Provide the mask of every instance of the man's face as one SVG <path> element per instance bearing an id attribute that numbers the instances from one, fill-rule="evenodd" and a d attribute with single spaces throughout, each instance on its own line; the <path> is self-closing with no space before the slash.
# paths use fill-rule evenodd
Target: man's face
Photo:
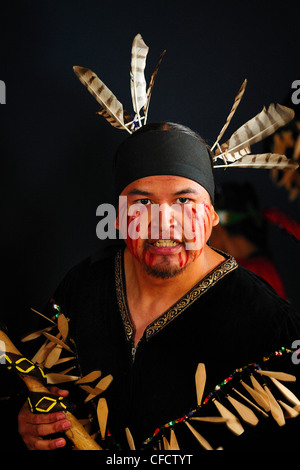
<path id="1" fill-rule="evenodd" d="M 131 253 L 142 265 L 147 273 L 162 278 L 168 278 L 177 274 L 197 260 L 210 236 L 213 226 L 217 224 L 219 219 L 213 208 L 207 191 L 197 183 L 184 177 L 162 175 L 148 177 L 137 180 L 126 187 L 121 194 L 123 203 L 119 206 L 119 215 L 117 221 L 117 227 L 121 232 Z"/>

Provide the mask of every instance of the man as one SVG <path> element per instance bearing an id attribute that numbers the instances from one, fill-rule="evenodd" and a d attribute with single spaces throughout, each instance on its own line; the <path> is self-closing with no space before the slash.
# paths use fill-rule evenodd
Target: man
<path id="1" fill-rule="evenodd" d="M 211 248 L 208 243 L 212 229 L 219 221 L 213 207 L 214 183 L 210 153 L 205 143 L 194 133 L 185 127 L 169 123 L 161 123 L 146 126 L 129 137 L 118 149 L 115 160 L 116 194 L 126 197 L 127 205 L 120 208 L 116 224 L 126 242 L 114 255 L 85 260 L 68 274 L 57 290 L 55 300 L 69 318 L 83 374 L 99 368 L 103 374 L 113 374 L 113 381 L 105 395 L 109 409 L 108 428 L 115 441 L 122 449 L 126 449 L 125 428 L 130 428 L 137 449 L 141 448 L 157 427 L 186 414 L 196 405 L 195 374 L 198 363 L 204 363 L 207 371 L 206 394 L 210 391 L 236 368 L 257 360 L 281 346 L 291 347 L 292 342 L 299 337 L 299 317 L 289 304 L 278 296 L 269 285 L 238 265 L 232 257 Z M 53 449 L 66 445 L 63 437 L 50 439 L 52 433 L 62 431 L 70 425 L 61 413 L 45 415 L 31 415 L 26 404 L 19 415 L 19 431 L 29 449 Z M 193 449 L 198 441 L 182 432 L 182 450 Z M 255 445 L 257 449 L 262 441 L 258 437 Z M 159 207 L 158 212 L 152 211 L 152 207 Z"/>

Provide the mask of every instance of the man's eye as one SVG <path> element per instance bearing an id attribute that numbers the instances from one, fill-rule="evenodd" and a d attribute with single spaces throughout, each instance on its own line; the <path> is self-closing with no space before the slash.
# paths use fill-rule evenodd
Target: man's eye
<path id="1" fill-rule="evenodd" d="M 181 197 L 179 198 L 177 198 L 176 203 L 183 204 L 185 204 L 191 201 L 190 200 L 189 198 Z"/>
<path id="2" fill-rule="evenodd" d="M 147 198 L 142 198 L 144 199 L 139 199 L 137 202 L 138 204 L 147 205 L 151 204 L 151 200 Z"/>

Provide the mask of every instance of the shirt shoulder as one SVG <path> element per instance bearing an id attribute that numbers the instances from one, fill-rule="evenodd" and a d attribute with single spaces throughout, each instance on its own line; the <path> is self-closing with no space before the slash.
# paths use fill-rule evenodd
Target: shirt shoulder
<path id="1" fill-rule="evenodd" d="M 69 270 L 59 284 L 55 290 L 51 300 L 47 306 L 46 311 L 51 309 L 51 304 L 53 301 L 61 307 L 61 311 L 70 314 L 80 309 L 87 302 L 91 305 L 96 299 L 107 295 L 108 291 L 111 292 L 114 288 L 115 255 L 111 255 L 98 258 L 95 260 L 92 256 L 85 259 L 78 263 Z"/>
<path id="2" fill-rule="evenodd" d="M 300 338 L 300 315 L 296 308 L 287 300 L 279 296 L 275 290 L 263 278 L 243 267 L 239 266 L 224 279 L 223 291 L 225 294 L 224 302 L 227 302 L 227 309 L 228 317 L 235 316 L 235 322 L 243 332 L 251 331 L 267 341 L 270 336 L 276 337 L 279 333 L 289 341 L 288 347 L 291 340 Z"/>

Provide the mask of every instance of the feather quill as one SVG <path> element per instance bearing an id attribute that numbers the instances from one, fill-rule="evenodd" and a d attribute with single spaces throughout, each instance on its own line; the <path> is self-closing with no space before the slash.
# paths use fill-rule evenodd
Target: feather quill
<path id="1" fill-rule="evenodd" d="M 44 318 L 53 324 L 56 325 L 56 323 L 51 319 L 44 315 L 38 311 L 32 308 L 31 309 L 31 310 Z"/>
<path id="2" fill-rule="evenodd" d="M 197 431 L 192 427 L 188 421 L 185 421 L 185 423 L 189 429 L 196 438 L 201 445 L 205 450 L 213 450 L 213 449 L 206 439 Z"/>
<path id="3" fill-rule="evenodd" d="M 134 39 L 132 44 L 131 61 L 130 82 L 131 94 L 132 98 L 133 108 L 138 117 L 140 122 L 140 115 L 139 113 L 141 109 L 146 103 L 147 99 L 146 86 L 146 82 L 144 74 L 145 67 L 146 63 L 146 59 L 148 52 L 149 48 L 144 42 L 141 35 L 137 34 Z"/>
<path id="4" fill-rule="evenodd" d="M 229 153 L 236 152 L 246 147 L 248 147 L 274 133 L 279 128 L 293 119 L 295 114 L 293 110 L 284 106 L 277 104 L 278 105 L 271 104 L 267 111 L 265 106 L 262 111 L 239 128 L 230 138 L 226 143 L 221 146 L 223 151 L 223 148 L 227 149 Z"/>
<path id="5" fill-rule="evenodd" d="M 167 439 L 166 436 L 163 436 L 163 449 L 166 450 L 170 450 L 170 444 Z"/>
<path id="6" fill-rule="evenodd" d="M 214 162 L 219 158 L 220 158 L 226 163 L 226 167 L 228 163 L 226 162 L 235 162 L 246 155 L 251 153 L 251 151 L 250 147 L 246 147 L 237 152 L 229 153 L 228 154 L 228 151 L 223 152 L 225 153 L 217 154 L 217 152 L 213 159 L 215 161 Z"/>
<path id="7" fill-rule="evenodd" d="M 170 431 L 170 441 L 169 450 L 180 450 L 180 448 L 177 439 L 174 429 L 171 428 Z"/>
<path id="8" fill-rule="evenodd" d="M 290 382 L 294 382 L 296 381 L 296 377 L 294 375 L 283 372 L 272 371 L 262 370 L 257 369 L 259 370 L 255 371 L 261 375 L 262 375 L 277 379 L 278 380 Z"/>
<path id="9" fill-rule="evenodd" d="M 240 402 L 229 395 L 227 395 L 227 399 L 229 400 L 231 404 L 236 410 L 244 421 L 253 426 L 256 426 L 258 423 L 258 419 L 257 417 L 250 408 Z"/>
<path id="10" fill-rule="evenodd" d="M 280 406 L 275 398 L 267 386 L 265 384 L 264 388 L 268 396 L 271 409 L 271 413 L 274 419 L 280 427 L 281 426 L 285 425 L 285 420 L 283 412 Z"/>
<path id="11" fill-rule="evenodd" d="M 233 433 L 237 435 L 241 435 L 244 431 L 244 430 L 241 424 L 236 416 L 232 413 L 223 405 L 215 399 L 214 398 L 213 402 L 217 408 L 222 417 L 226 419 L 226 425 Z"/>
<path id="12" fill-rule="evenodd" d="M 300 405 L 300 401 L 299 400 L 289 389 L 279 382 L 276 378 L 272 377 L 271 378 L 272 381 L 281 392 L 284 396 L 286 398 L 294 405 Z"/>
<path id="13" fill-rule="evenodd" d="M 76 75 L 81 82 L 88 90 L 101 106 L 103 107 L 105 111 L 103 114 L 106 119 L 109 117 L 109 122 L 115 126 L 126 130 L 130 133 L 132 132 L 125 126 L 123 105 L 120 103 L 116 97 L 110 90 L 99 78 L 95 73 L 90 70 L 90 69 L 78 66 L 74 66 L 73 69 Z"/>
<path id="14" fill-rule="evenodd" d="M 48 374 L 47 375 L 47 384 L 57 384 L 69 382 L 78 380 L 80 378 L 77 376 L 66 375 L 62 373 L 50 373 Z"/>
<path id="15" fill-rule="evenodd" d="M 83 377 L 77 381 L 77 384 L 89 383 L 92 382 L 97 379 L 101 376 L 101 372 L 100 370 L 96 370 L 92 372 Z"/>
<path id="16" fill-rule="evenodd" d="M 224 134 L 231 121 L 234 114 L 243 96 L 247 84 L 247 80 L 245 79 L 236 96 L 232 107 L 224 125 L 219 134 L 216 141 L 212 147 L 211 149 L 212 151 Z"/>
<path id="17" fill-rule="evenodd" d="M 268 402 L 269 400 L 269 398 L 266 392 L 262 386 L 252 374 L 250 375 L 250 379 L 252 383 L 254 390 L 255 390 L 259 393 L 260 393 L 263 398 Z"/>
<path id="18" fill-rule="evenodd" d="M 158 70 L 164 55 L 166 52 L 166 50 L 164 50 L 161 55 L 153 73 L 151 76 L 150 82 L 149 85 L 147 92 L 147 97 L 146 102 L 143 109 L 145 117 L 144 124 L 146 123 L 148 114 L 149 104 L 153 88 Z"/>
<path id="19" fill-rule="evenodd" d="M 206 380 L 206 373 L 205 366 L 203 363 L 199 363 L 196 371 L 195 378 L 196 387 L 197 401 L 198 406 L 202 405 L 201 404 L 202 399 L 204 391 Z"/>
<path id="20" fill-rule="evenodd" d="M 293 418 L 297 417 L 299 414 L 299 412 L 294 408 L 293 408 L 284 402 L 280 400 L 278 400 L 278 401 L 282 407 L 283 407 L 286 412 L 288 417 Z"/>
<path id="21" fill-rule="evenodd" d="M 46 340 L 32 358 L 32 362 L 42 365 L 46 359 L 49 352 L 52 348 L 53 345 L 47 340 Z"/>
<path id="22" fill-rule="evenodd" d="M 101 436 L 103 440 L 105 438 L 107 422 L 108 414 L 108 408 L 107 403 L 105 398 L 100 398 L 98 402 L 97 409 L 97 415 Z"/>
<path id="23" fill-rule="evenodd" d="M 166 51 L 161 54 L 151 78 L 148 90 L 146 90 L 145 69 L 149 48 L 144 41 L 141 34 L 137 34 L 133 40 L 131 52 L 130 85 L 133 108 L 134 112 L 133 116 L 126 112 L 122 105 L 111 91 L 99 78 L 96 74 L 89 69 L 79 66 L 73 66 L 74 72 L 81 82 L 101 105 L 101 109 L 97 113 L 105 118 L 112 126 L 120 129 L 124 129 L 131 134 L 138 128 L 145 124 L 147 120 L 150 99 L 152 91 L 161 61 Z M 143 108 L 143 116 L 139 113 Z"/>
<path id="24" fill-rule="evenodd" d="M 98 114 L 105 118 L 112 126 L 119 129 L 123 129 L 125 127 L 117 121 L 116 121 L 114 117 L 112 117 L 106 109 L 102 108 L 101 110 L 96 113 Z M 127 110 L 123 110 L 123 116 L 124 124 L 130 124 L 133 120 L 131 116 L 125 111 Z"/>
<path id="25" fill-rule="evenodd" d="M 58 338 L 48 333 L 44 332 L 43 335 L 46 336 L 47 339 L 52 342 L 59 345 L 63 348 L 68 350 L 69 352 L 73 353 L 73 352 L 70 347 L 61 340 Z"/>
<path id="26" fill-rule="evenodd" d="M 209 417 L 191 417 L 190 420 L 200 421 L 202 422 L 219 423 L 223 423 L 227 421 L 228 420 L 222 417 L 216 416 L 211 416 Z"/>
<path id="27" fill-rule="evenodd" d="M 81 388 L 89 393 L 89 395 L 85 398 L 85 402 L 87 402 L 107 389 L 113 379 L 112 375 L 109 374 L 100 380 L 94 388 L 89 386 L 84 385 L 80 385 L 80 389 Z"/>
<path id="28" fill-rule="evenodd" d="M 240 382 L 252 397 L 258 404 L 260 406 L 266 411 L 270 411 L 270 405 L 269 400 L 266 400 L 264 396 L 256 390 L 255 390 L 247 384 L 241 380 Z"/>
<path id="29" fill-rule="evenodd" d="M 67 339 L 69 331 L 69 326 L 68 321 L 64 314 L 60 314 L 57 321 L 58 325 L 59 332 L 61 333 L 64 342 Z"/>
<path id="30" fill-rule="evenodd" d="M 231 389 L 238 394 L 240 396 L 248 403 L 258 411 L 265 417 L 268 417 L 268 414 L 260 408 L 254 403 L 250 400 L 244 395 L 236 389 L 234 388 Z"/>
<path id="31" fill-rule="evenodd" d="M 55 326 L 54 324 L 53 326 L 47 327 L 30 334 L 22 338 L 21 341 L 24 342 L 30 341 L 39 337 L 45 332 L 51 331 Z"/>
<path id="32" fill-rule="evenodd" d="M 125 431 L 126 435 L 130 450 L 136 450 L 134 440 L 132 435 L 129 429 L 130 428 L 125 428 Z"/>
<path id="33" fill-rule="evenodd" d="M 62 352 L 62 347 L 58 345 L 56 345 L 48 355 L 44 363 L 44 367 L 48 369 L 52 368 L 57 362 L 59 359 Z"/>
<path id="34" fill-rule="evenodd" d="M 222 168 L 230 166 L 231 167 L 246 168 L 271 169 L 275 168 L 283 170 L 284 169 L 296 169 L 299 165 L 295 161 L 288 159 L 286 156 L 278 154 L 266 153 L 265 154 L 249 155 L 242 156 L 229 164 L 221 165 L 217 165 L 213 168 Z M 229 157 L 233 154 L 225 154 L 225 158 L 229 161 L 233 159 Z"/>

